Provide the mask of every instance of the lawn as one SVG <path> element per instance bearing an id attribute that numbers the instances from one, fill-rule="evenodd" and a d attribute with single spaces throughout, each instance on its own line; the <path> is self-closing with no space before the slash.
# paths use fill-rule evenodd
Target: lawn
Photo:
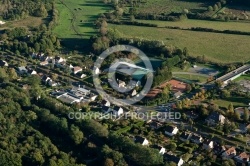
<path id="1" fill-rule="evenodd" d="M 188 19 L 186 20 L 178 21 L 172 22 L 174 21 L 168 21 L 150 20 L 136 20 L 139 22 L 155 24 L 159 25 L 157 26 L 160 27 L 167 27 L 165 26 L 178 27 L 187 29 L 189 28 L 196 27 L 209 28 L 219 30 L 234 30 L 246 32 L 250 32 L 250 27 L 249 29 L 250 23 L 244 22 L 228 22 L 214 21 L 200 20 Z"/>
<path id="2" fill-rule="evenodd" d="M 161 28 L 151 27 L 146 27 L 123 25 L 115 25 L 109 24 L 109 28 L 114 28 L 121 32 L 123 35 L 122 37 L 130 38 L 134 38 L 136 37 L 144 39 L 164 41 L 166 45 L 173 45 L 183 49 L 184 47 L 188 48 L 190 56 L 195 57 L 205 55 L 206 59 L 211 61 L 224 63 L 239 62 L 244 62 L 249 61 L 249 57 L 250 47 L 248 47 L 250 44 L 250 36 L 239 35 L 223 34 L 204 32 L 186 31 L 182 30 Z"/>
<path id="3" fill-rule="evenodd" d="M 192 12 L 203 12 L 207 10 L 207 6 L 211 5 L 203 2 L 201 1 L 203 0 L 198 1 L 182 0 L 148 0 L 144 3 L 142 3 L 138 9 L 138 12 L 143 13 L 162 14 L 160 13 L 169 14 L 172 12 L 176 12 L 179 13 L 183 11 L 183 9 L 187 9 Z"/>
<path id="4" fill-rule="evenodd" d="M 207 81 L 207 77 L 195 75 L 185 74 L 174 74 L 173 76 L 176 78 L 187 80 L 191 81 L 192 82 L 201 83 L 205 83 Z"/>
<path id="5" fill-rule="evenodd" d="M 235 106 L 233 107 L 247 106 L 247 105 L 249 101 L 250 100 L 245 99 L 247 98 L 237 97 L 232 97 L 225 99 L 221 100 L 223 99 L 218 99 L 213 101 L 214 103 L 221 107 L 228 108 L 229 104 L 231 103 Z"/>
<path id="6" fill-rule="evenodd" d="M 99 0 L 84 0 L 80 1 L 76 0 L 57 0 L 56 6 L 59 12 L 59 22 L 58 26 L 54 29 L 54 32 L 62 39 L 64 39 L 65 44 L 72 45 L 78 45 L 74 47 L 82 47 L 82 45 L 86 45 L 88 41 L 88 40 L 92 35 L 96 34 L 97 30 L 95 29 L 94 28 L 94 22 L 98 16 L 100 14 L 105 12 L 109 9 L 108 6 L 103 3 L 103 1 Z"/>
<path id="7" fill-rule="evenodd" d="M 237 82 L 243 80 L 249 80 L 250 82 L 250 75 L 241 75 L 241 76 L 235 79 L 234 81 Z"/>

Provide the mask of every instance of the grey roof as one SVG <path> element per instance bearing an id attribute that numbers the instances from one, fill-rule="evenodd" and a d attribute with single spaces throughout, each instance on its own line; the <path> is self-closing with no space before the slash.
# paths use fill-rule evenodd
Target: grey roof
<path id="1" fill-rule="evenodd" d="M 189 139 L 187 138 L 193 134 L 189 132 L 188 132 L 183 132 L 180 136 L 180 138 L 185 139 Z"/>
<path id="2" fill-rule="evenodd" d="M 222 116 L 221 114 L 217 112 L 214 112 L 210 114 L 207 119 L 210 120 L 212 120 L 216 122 L 220 122 L 220 114 L 222 117 L 223 115 Z"/>
<path id="3" fill-rule="evenodd" d="M 177 163 L 175 164 L 180 163 L 178 162 L 182 159 L 181 158 L 173 155 L 170 155 L 166 153 L 164 155 L 164 159 L 167 161 Z"/>
<path id="4" fill-rule="evenodd" d="M 114 107 L 114 111 L 120 111 L 118 110 L 122 107 L 116 106 Z"/>
<path id="5" fill-rule="evenodd" d="M 139 136 L 135 136 L 135 143 L 139 143 L 142 144 L 146 138 Z"/>
<path id="6" fill-rule="evenodd" d="M 165 132 L 166 131 L 170 133 L 172 133 L 175 127 L 176 126 L 166 126 L 165 128 Z"/>
<path id="7" fill-rule="evenodd" d="M 105 106 L 104 107 L 103 105 L 102 110 L 106 112 L 107 111 L 109 110 L 109 107 Z"/>

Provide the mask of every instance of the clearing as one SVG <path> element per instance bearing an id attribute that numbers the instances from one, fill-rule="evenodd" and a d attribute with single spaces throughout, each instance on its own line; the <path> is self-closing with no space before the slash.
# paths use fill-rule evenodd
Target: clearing
<path id="1" fill-rule="evenodd" d="M 74 47 L 75 48 L 80 48 L 84 45 L 88 44 L 88 40 L 92 35 L 96 34 L 97 30 L 95 29 L 94 28 L 94 22 L 98 16 L 100 14 L 105 12 L 109 9 L 107 5 L 105 5 L 102 1 L 98 0 L 81 0 L 83 1 L 75 0 L 57 0 L 56 7 L 58 9 L 59 13 L 59 22 L 58 26 L 54 29 L 54 31 L 58 36 L 59 38 L 63 39 L 65 45 Z"/>
<path id="2" fill-rule="evenodd" d="M 157 40 L 164 41 L 166 45 L 173 45 L 183 49 L 184 47 L 188 48 L 190 56 L 196 57 L 204 55 L 206 59 L 211 61 L 223 63 L 242 62 L 249 61 L 249 57 L 250 47 L 248 47 L 250 44 L 250 40 L 249 36 L 228 34 L 213 33 L 207 32 L 202 32 L 190 31 L 174 29 L 161 28 L 151 27 L 133 26 L 127 25 L 115 25 L 109 24 L 109 28 L 114 28 L 121 32 L 124 35 L 121 37 L 132 38 L 137 38 L 153 40 Z"/>

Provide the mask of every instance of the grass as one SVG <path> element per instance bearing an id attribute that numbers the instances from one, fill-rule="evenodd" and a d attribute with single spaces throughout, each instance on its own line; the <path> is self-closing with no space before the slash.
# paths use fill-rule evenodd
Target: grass
<path id="1" fill-rule="evenodd" d="M 189 51 L 190 56 L 195 57 L 205 55 L 206 59 L 211 61 L 223 63 L 242 62 L 249 61 L 249 57 L 250 47 L 247 46 L 250 45 L 250 40 L 249 36 L 237 35 L 223 34 L 204 32 L 186 31 L 173 29 L 160 28 L 150 27 L 145 27 L 125 25 L 115 25 L 109 24 L 109 28 L 114 28 L 123 33 L 123 37 L 130 38 L 134 38 L 136 37 L 144 39 L 154 40 L 158 40 L 162 41 L 167 45 L 173 45 L 182 48 L 187 47 Z"/>
<path id="2" fill-rule="evenodd" d="M 170 14 L 171 12 L 175 12 L 179 13 L 183 11 L 183 9 L 187 9 L 192 12 L 202 12 L 206 11 L 208 4 L 203 3 L 202 0 L 201 1 L 197 1 L 179 0 L 147 0 L 145 4 L 144 2 L 138 9 L 139 12 L 142 13 L 146 13 L 159 14 L 163 13 L 166 14 Z"/>
<path id="3" fill-rule="evenodd" d="M 249 102 L 246 98 L 238 97 L 229 97 L 231 98 L 223 99 L 224 100 L 220 99 L 214 100 L 213 102 L 219 106 L 224 108 L 228 108 L 229 104 L 231 103 L 235 106 L 233 107 L 247 106 L 248 102 Z"/>
<path id="4" fill-rule="evenodd" d="M 199 76 L 195 75 L 183 74 L 174 74 L 174 77 L 182 79 L 185 79 L 191 81 L 191 82 L 204 83 L 207 81 L 207 77 Z"/>
<path id="5" fill-rule="evenodd" d="M 54 31 L 58 36 L 66 41 L 65 44 L 72 45 L 72 46 L 76 45 L 78 45 L 74 47 L 82 47 L 82 45 L 86 45 L 88 41 L 89 38 L 93 35 L 97 33 L 97 30 L 94 29 L 94 22 L 98 16 L 100 14 L 106 12 L 109 8 L 100 0 L 84 0 L 80 1 L 76 0 L 57 0 L 56 6 L 59 12 L 59 22 L 58 26 L 54 29 Z M 80 40 L 75 40 L 77 39 L 82 39 Z"/>
<path id="6" fill-rule="evenodd" d="M 42 17 L 34 17 L 30 16 L 30 17 L 20 20 L 16 21 L 6 21 L 6 23 L 2 25 L 0 25 L 0 30 L 3 29 L 13 28 L 20 27 L 31 27 L 31 26 L 33 27 L 38 26 L 44 23 L 46 23 L 46 20 L 41 18 Z"/>
<path id="7" fill-rule="evenodd" d="M 249 80 L 250 82 L 250 75 L 241 75 L 241 76 L 235 79 L 234 81 L 237 82 L 243 80 Z"/>
<path id="8" fill-rule="evenodd" d="M 219 30 L 234 30 L 246 32 L 250 32 L 250 27 L 249 29 L 250 23 L 242 22 L 224 22 L 216 21 L 198 20 L 188 19 L 186 20 L 178 21 L 172 22 L 174 21 L 167 21 L 149 20 L 137 20 L 138 22 L 147 23 L 157 24 L 159 28 L 160 27 L 167 27 L 165 26 L 178 27 L 187 29 L 189 28 L 196 27 L 209 28 Z"/>

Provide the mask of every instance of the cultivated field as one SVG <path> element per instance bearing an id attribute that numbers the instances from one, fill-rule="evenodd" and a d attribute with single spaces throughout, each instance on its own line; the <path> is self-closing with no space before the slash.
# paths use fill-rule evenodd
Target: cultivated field
<path id="1" fill-rule="evenodd" d="M 59 24 L 55 29 L 54 31 L 58 36 L 66 41 L 66 44 L 75 45 L 77 44 L 79 48 L 82 45 L 86 44 L 87 40 L 94 34 L 96 33 L 96 31 L 93 24 L 99 14 L 106 12 L 109 8 L 100 0 L 84 0 L 80 1 L 76 0 L 57 0 L 56 6 L 59 12 L 60 17 L 59 18 Z M 83 39 L 81 40 L 75 40 L 77 39 Z"/>
<path id="2" fill-rule="evenodd" d="M 203 3 L 202 0 L 200 1 L 195 1 L 197 0 L 192 1 L 186 0 L 147 0 L 147 2 L 141 4 L 139 8 L 138 7 L 138 12 L 143 13 L 160 14 L 165 13 L 163 14 L 168 14 L 172 12 L 176 12 L 179 13 L 183 11 L 183 9 L 187 9 L 192 12 L 204 12 L 210 4 Z"/>
<path id="3" fill-rule="evenodd" d="M 246 32 L 250 32 L 250 23 L 244 22 L 228 22 L 212 21 L 200 20 L 186 19 L 188 20 L 178 21 L 174 21 L 176 22 L 171 21 L 167 21 L 149 20 L 136 20 L 139 22 L 157 24 L 159 28 L 160 27 L 164 27 L 168 26 L 173 27 L 178 27 L 187 29 L 189 28 L 196 27 L 209 28 L 217 30 L 234 30 Z"/>
<path id="4" fill-rule="evenodd" d="M 236 62 L 244 62 L 249 61 L 250 43 L 250 36 L 238 35 L 224 34 L 204 32 L 187 31 L 181 30 L 161 28 L 149 27 L 130 26 L 124 25 L 113 25 L 109 24 L 109 28 L 114 28 L 123 33 L 123 37 L 132 38 L 136 37 L 146 39 L 155 40 L 159 40 L 164 41 L 166 45 L 173 45 L 182 48 L 187 47 L 189 51 L 190 56 L 194 56 L 195 57 L 205 55 L 206 59 L 217 62 L 225 63 Z"/>

